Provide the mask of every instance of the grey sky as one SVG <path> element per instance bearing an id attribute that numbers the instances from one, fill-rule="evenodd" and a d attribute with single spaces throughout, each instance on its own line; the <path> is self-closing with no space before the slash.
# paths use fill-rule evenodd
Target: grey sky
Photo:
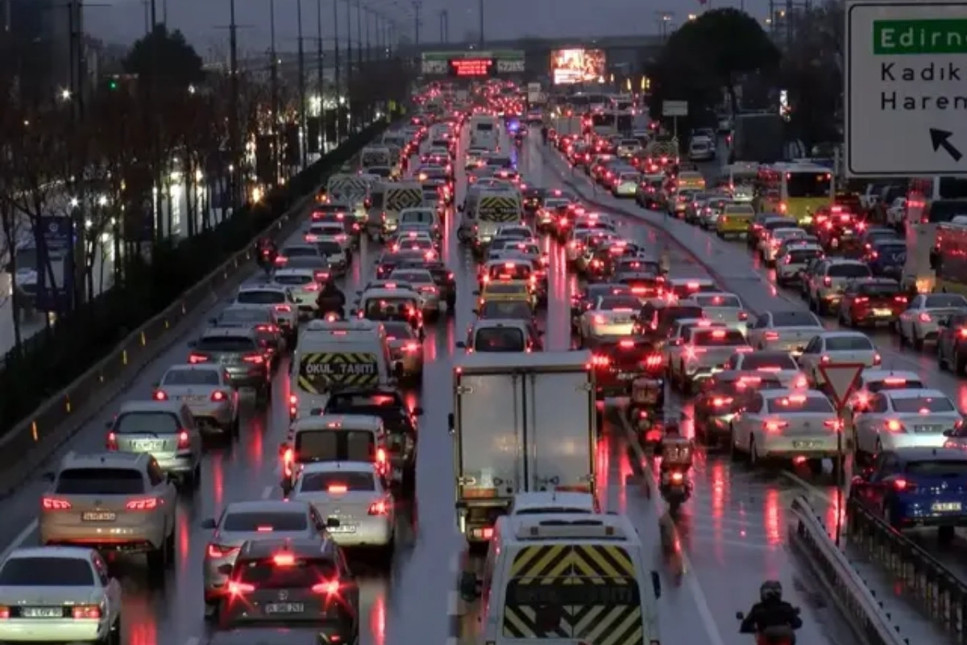
<path id="1" fill-rule="evenodd" d="M 485 0 L 485 33 L 488 38 L 512 38 L 526 35 L 586 37 L 657 33 L 655 12 L 667 10 L 675 12 L 677 21 L 684 20 L 690 12 L 700 12 L 703 8 L 697 0 Z M 210 49 L 224 50 L 228 31 L 217 27 L 228 24 L 229 0 L 167 0 L 168 23 L 174 28 L 181 29 L 203 57 Z M 140 0 L 107 0 L 111 7 L 91 7 L 86 10 L 85 20 L 88 32 L 111 42 L 129 43 L 144 33 L 145 4 Z M 439 10 L 449 9 L 449 31 L 451 41 L 462 41 L 468 31 L 478 31 L 478 4 L 476 0 L 423 0 L 423 23 L 421 41 L 439 41 Z M 236 0 L 238 23 L 248 27 L 239 30 L 239 42 L 244 50 L 252 52 L 267 50 L 269 40 L 269 0 Z M 280 49 L 295 50 L 296 24 L 296 0 L 275 0 L 277 17 L 277 36 Z M 768 0 L 709 0 L 712 7 L 744 5 L 746 10 L 763 19 L 768 14 Z M 315 36 L 317 0 L 303 0 L 303 22 L 306 35 Z M 405 25 L 412 39 L 412 0 L 396 0 L 405 10 L 389 9 L 398 16 L 406 16 Z M 332 37 L 332 0 L 323 0 L 324 37 Z M 375 9 L 394 6 L 394 0 L 368 0 L 368 4 Z M 340 0 L 340 30 L 343 30 L 345 3 Z M 160 21 L 165 0 L 155 0 Z M 776 5 L 783 5 L 785 0 L 776 0 Z"/>

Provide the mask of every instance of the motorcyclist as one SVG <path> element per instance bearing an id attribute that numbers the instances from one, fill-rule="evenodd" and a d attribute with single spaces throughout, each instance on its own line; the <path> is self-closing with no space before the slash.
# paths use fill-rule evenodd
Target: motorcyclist
<path id="1" fill-rule="evenodd" d="M 803 624 L 797 609 L 787 602 L 782 600 L 782 591 L 781 582 L 774 580 L 766 580 L 760 587 L 760 599 L 742 619 L 739 632 L 760 635 L 759 642 L 768 643 L 768 633 L 769 629 L 785 628 L 797 631 Z M 789 645 L 795 645 L 794 637 Z"/>
<path id="2" fill-rule="evenodd" d="M 694 443 L 682 434 L 678 420 L 669 420 L 664 425 L 664 433 L 655 449 L 654 456 L 662 458 L 660 469 L 660 484 L 663 486 L 667 484 L 672 472 L 687 473 L 691 468 L 694 449 Z"/>
<path id="3" fill-rule="evenodd" d="M 327 314 L 334 314 L 341 320 L 344 316 L 344 309 L 346 302 L 346 298 L 343 292 L 335 285 L 334 281 L 330 278 L 324 284 L 317 297 L 318 315 L 319 318 L 325 318 Z"/>
<path id="4" fill-rule="evenodd" d="M 262 237 L 257 241 L 255 251 L 256 259 L 257 263 L 263 270 L 268 271 L 273 267 L 278 255 L 278 248 L 274 241 L 270 238 L 266 237 Z"/>

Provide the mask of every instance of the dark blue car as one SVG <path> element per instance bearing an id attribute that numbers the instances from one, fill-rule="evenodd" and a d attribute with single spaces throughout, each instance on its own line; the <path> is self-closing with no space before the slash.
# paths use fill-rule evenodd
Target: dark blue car
<path id="1" fill-rule="evenodd" d="M 951 541 L 956 526 L 967 526 L 967 452 L 960 448 L 941 448 L 910 447 L 878 453 L 873 465 L 853 479 L 850 495 L 898 530 L 923 526 L 937 526 L 941 541 Z"/>
<path id="2" fill-rule="evenodd" d="M 887 277 L 899 280 L 906 262 L 907 250 L 905 241 L 900 239 L 880 239 L 872 241 L 863 258 L 869 266 L 873 275 L 877 277 Z"/>

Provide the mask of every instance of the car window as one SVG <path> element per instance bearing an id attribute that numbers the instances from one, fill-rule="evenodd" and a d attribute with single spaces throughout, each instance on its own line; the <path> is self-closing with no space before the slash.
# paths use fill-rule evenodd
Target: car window
<path id="1" fill-rule="evenodd" d="M 217 371 L 208 369 L 176 369 L 167 371 L 161 382 L 161 385 L 177 386 L 204 385 L 219 385 L 220 381 L 219 373 Z"/>
<path id="2" fill-rule="evenodd" d="M 236 302 L 243 304 L 271 304 L 284 303 L 286 299 L 285 293 L 281 291 L 271 290 L 252 290 L 248 291 L 243 291 L 237 294 Z"/>
<path id="3" fill-rule="evenodd" d="M 38 557 L 18 557 L 7 560 L 0 571 L 0 586 L 75 587 L 94 586 L 95 580 L 91 564 L 85 559 L 79 558 L 48 556 Z"/>
<path id="4" fill-rule="evenodd" d="M 130 495 L 141 494 L 145 493 L 142 473 L 138 470 L 127 468 L 105 468 L 77 468 L 67 469 L 61 472 L 58 477 L 55 492 L 61 494 L 92 495 Z"/>
<path id="5" fill-rule="evenodd" d="M 853 350 L 857 351 L 868 350 L 872 350 L 873 346 L 871 340 L 864 336 L 835 336 L 825 338 L 826 348 L 827 351 L 848 351 Z"/>
<path id="6" fill-rule="evenodd" d="M 244 512 L 227 512 L 219 526 L 222 531 L 243 532 L 273 531 L 278 532 L 297 532 L 307 530 L 308 522 L 305 512 L 248 511 Z"/>
<path id="7" fill-rule="evenodd" d="M 825 413 L 834 414 L 833 406 L 825 396 L 818 396 L 792 395 L 787 397 L 782 397 L 770 399 L 768 403 L 768 408 L 770 413 L 782 414 L 799 413 Z"/>
<path id="8" fill-rule="evenodd" d="M 949 412 L 955 409 L 951 401 L 945 397 L 932 397 L 925 396 L 921 397 L 893 397 L 892 402 L 894 410 L 901 413 L 918 413 L 941 412 Z"/>
<path id="9" fill-rule="evenodd" d="M 176 414 L 169 412 L 161 411 L 157 412 L 130 412 L 119 415 L 114 424 L 112 430 L 118 434 L 138 434 L 142 433 L 171 434 L 178 433 L 181 429 L 181 424 Z"/>
<path id="10" fill-rule="evenodd" d="M 372 473 L 361 471 L 337 471 L 333 472 L 323 472 L 304 474 L 297 489 L 304 492 L 311 492 L 332 491 L 337 492 L 376 491 L 375 480 Z"/>

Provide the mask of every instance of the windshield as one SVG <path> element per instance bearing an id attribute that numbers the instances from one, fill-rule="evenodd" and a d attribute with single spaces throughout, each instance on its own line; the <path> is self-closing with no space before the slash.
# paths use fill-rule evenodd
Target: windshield
<path id="1" fill-rule="evenodd" d="M 830 351 L 867 350 L 873 350 L 872 340 L 864 336 L 835 336 L 826 338 L 825 343 L 826 349 Z"/>
<path id="2" fill-rule="evenodd" d="M 800 172 L 786 173 L 787 196 L 790 198 L 806 198 L 831 197 L 831 177 L 829 172 L 818 172 L 812 171 L 810 172 Z"/>
<path id="3" fill-rule="evenodd" d="M 744 370 L 750 370 L 765 369 L 798 370 L 798 366 L 794 359 L 787 353 L 779 352 L 755 352 L 744 355 L 741 361 L 741 368 Z"/>
<path id="4" fill-rule="evenodd" d="M 216 386 L 220 384 L 220 380 L 219 373 L 212 369 L 174 369 L 167 372 L 161 382 L 162 385 L 177 386 L 205 385 Z"/>
<path id="5" fill-rule="evenodd" d="M 286 296 L 284 292 L 276 290 L 251 290 L 238 293 L 235 301 L 241 304 L 274 304 L 286 302 Z"/>
<path id="6" fill-rule="evenodd" d="M 923 414 L 931 412 L 951 412 L 955 409 L 951 401 L 945 397 L 925 397 L 892 397 L 893 408 L 896 412 L 905 413 L 919 413 Z"/>
<path id="7" fill-rule="evenodd" d="M 0 571 L 0 586 L 29 586 L 76 587 L 93 586 L 95 582 L 91 564 L 87 558 L 72 557 L 41 556 L 37 557 L 15 557 L 8 560 Z"/>
<path id="8" fill-rule="evenodd" d="M 303 475 L 298 490 L 305 492 L 319 492 L 337 489 L 342 492 L 376 491 L 376 486 L 372 473 L 363 471 L 332 471 L 328 472 L 316 472 Z"/>
<path id="9" fill-rule="evenodd" d="M 772 327 L 819 327 L 820 324 L 814 315 L 808 312 L 792 311 L 784 311 L 780 312 L 773 312 L 771 316 L 772 322 Z"/>
<path id="10" fill-rule="evenodd" d="M 729 295 L 712 295 L 710 296 L 697 296 L 693 298 L 703 307 L 720 308 L 741 308 L 742 304 L 738 297 Z"/>
<path id="11" fill-rule="evenodd" d="M 120 434 L 174 434 L 179 432 L 181 428 L 177 415 L 173 412 L 160 411 L 156 412 L 134 412 L 122 413 L 115 421 L 112 428 L 113 432 Z"/>
<path id="12" fill-rule="evenodd" d="M 889 297 L 894 296 L 901 292 L 899 284 L 881 283 L 872 283 L 870 284 L 863 284 L 858 286 L 858 293 L 864 296 L 885 297 Z"/>
<path id="13" fill-rule="evenodd" d="M 523 333 L 519 328 L 511 327 L 484 327 L 477 330 L 473 345 L 475 350 L 481 352 L 519 352 L 525 350 L 525 338 Z"/>
<path id="14" fill-rule="evenodd" d="M 133 469 L 115 468 L 78 468 L 64 470 L 59 474 L 55 492 L 61 494 L 86 495 L 135 495 L 144 493 L 144 484 L 141 472 Z"/>
<path id="15" fill-rule="evenodd" d="M 813 259 L 822 255 L 822 251 L 819 249 L 794 249 L 787 252 L 786 256 L 789 258 L 789 263 L 805 263 Z"/>
<path id="16" fill-rule="evenodd" d="M 372 432 L 337 428 L 332 429 L 302 430 L 297 432 L 294 445 L 294 451 L 299 461 L 371 461 L 375 454 L 374 438 Z"/>
<path id="17" fill-rule="evenodd" d="M 800 413 L 823 413 L 834 414 L 835 412 L 831 404 L 827 398 L 823 396 L 815 396 L 793 395 L 792 396 L 775 398 L 768 400 L 768 412 L 781 414 Z"/>
<path id="18" fill-rule="evenodd" d="M 246 337 L 235 337 L 224 336 L 220 337 L 208 337 L 200 339 L 195 345 L 195 349 L 206 352 L 219 352 L 234 353 L 253 352 L 257 350 L 256 343 L 254 339 Z"/>
<path id="19" fill-rule="evenodd" d="M 291 274 L 287 275 L 277 275 L 273 276 L 273 281 L 285 285 L 303 285 L 313 282 L 313 277 L 309 275 L 296 275 Z"/>
<path id="20" fill-rule="evenodd" d="M 221 531 L 240 532 L 296 532 L 308 530 L 308 520 L 305 512 L 251 511 L 245 512 L 231 512 L 226 515 L 220 526 Z"/>
<path id="21" fill-rule="evenodd" d="M 739 346 L 746 345 L 745 338 L 740 331 L 732 329 L 714 329 L 694 332 L 695 344 L 699 346 Z"/>
<path id="22" fill-rule="evenodd" d="M 869 267 L 863 264 L 845 263 L 840 264 L 833 264 L 827 268 L 827 276 L 837 278 L 853 278 L 870 277 L 871 273 Z"/>

